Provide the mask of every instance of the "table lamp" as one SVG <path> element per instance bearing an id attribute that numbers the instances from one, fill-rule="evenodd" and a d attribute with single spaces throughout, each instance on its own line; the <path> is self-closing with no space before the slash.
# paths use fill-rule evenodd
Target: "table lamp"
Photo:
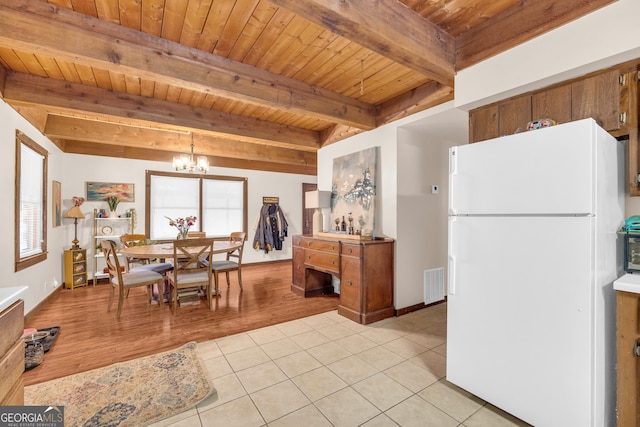
<path id="1" fill-rule="evenodd" d="M 77 227 L 78 219 L 86 218 L 81 210 L 79 205 L 76 205 L 71 208 L 67 212 L 64 217 L 67 218 L 74 218 L 74 225 L 75 229 L 74 240 L 72 241 L 73 245 L 70 249 L 78 249 L 80 248 L 78 244 L 80 242 L 77 238 Z"/>
<path id="2" fill-rule="evenodd" d="M 330 203 L 331 191 L 322 191 L 316 190 L 305 193 L 305 206 L 307 209 L 311 208 L 315 209 L 313 216 L 313 235 L 316 235 L 323 231 L 324 221 L 321 209 L 330 207 Z"/>

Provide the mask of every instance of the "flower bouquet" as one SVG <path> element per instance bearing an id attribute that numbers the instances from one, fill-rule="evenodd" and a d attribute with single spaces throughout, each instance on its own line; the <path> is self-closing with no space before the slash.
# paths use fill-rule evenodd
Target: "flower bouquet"
<path id="1" fill-rule="evenodd" d="M 188 231 L 190 227 L 194 225 L 197 219 L 195 216 L 188 216 L 184 218 L 179 218 L 173 219 L 165 216 L 165 218 L 169 219 L 169 226 L 174 226 L 179 230 L 178 238 L 185 239 L 187 238 Z"/>

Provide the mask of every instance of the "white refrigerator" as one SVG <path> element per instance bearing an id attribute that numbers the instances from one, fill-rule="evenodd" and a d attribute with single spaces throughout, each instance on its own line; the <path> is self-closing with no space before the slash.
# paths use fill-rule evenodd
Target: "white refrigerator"
<path id="1" fill-rule="evenodd" d="M 621 246 L 616 233 L 624 221 L 623 143 L 617 141 L 590 118 L 556 126 L 451 148 L 449 170 L 447 380 L 536 427 L 557 426 L 603 427 L 615 425 L 615 311 L 613 281 L 622 274 Z"/>

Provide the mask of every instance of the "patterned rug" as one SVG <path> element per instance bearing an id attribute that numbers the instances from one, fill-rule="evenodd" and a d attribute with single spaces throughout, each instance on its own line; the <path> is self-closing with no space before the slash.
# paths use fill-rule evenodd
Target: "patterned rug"
<path id="1" fill-rule="evenodd" d="M 25 387 L 25 405 L 64 406 L 65 426 L 144 426 L 177 414 L 193 407 L 215 391 L 201 359 L 198 355 L 195 342 L 191 342 L 177 349 L 69 376 L 46 382 Z"/>

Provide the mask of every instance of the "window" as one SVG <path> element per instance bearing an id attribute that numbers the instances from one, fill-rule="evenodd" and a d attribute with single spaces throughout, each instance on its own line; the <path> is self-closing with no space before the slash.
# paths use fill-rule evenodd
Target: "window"
<path id="1" fill-rule="evenodd" d="M 15 203 L 15 271 L 19 271 L 45 260 L 47 256 L 46 225 L 47 187 L 47 151 L 40 146 L 20 131 L 16 131 L 16 160 Z"/>
<path id="2" fill-rule="evenodd" d="M 202 175 L 192 175 L 147 171 L 146 182 L 146 234 L 153 240 L 164 240 L 175 239 L 177 234 L 176 229 L 170 226 L 167 217 L 172 218 L 191 216 L 197 216 L 197 220 L 191 231 L 204 231 L 210 237 L 226 237 L 235 231 L 247 231 L 247 179 L 240 177 L 229 177 Z"/>

